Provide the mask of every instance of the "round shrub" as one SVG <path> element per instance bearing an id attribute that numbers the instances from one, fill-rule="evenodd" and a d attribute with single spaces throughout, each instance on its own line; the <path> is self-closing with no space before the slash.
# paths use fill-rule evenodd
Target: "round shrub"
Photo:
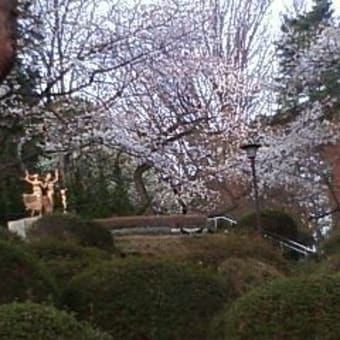
<path id="1" fill-rule="evenodd" d="M 297 240 L 298 236 L 298 226 L 290 215 L 285 212 L 277 210 L 264 210 L 260 212 L 260 223 L 264 233 L 270 233 L 276 235 L 282 236 L 290 239 Z M 254 212 L 245 215 L 241 218 L 237 226 L 237 229 L 244 230 L 248 230 L 253 231 L 256 227 L 256 215 Z"/>
<path id="2" fill-rule="evenodd" d="M 0 338 L 8 340 L 25 340 L 29 339 L 40 340 L 68 340 L 72 339 L 91 340 L 109 340 L 113 338 L 110 335 L 102 333 L 92 328 L 87 324 L 78 322 L 73 316 L 58 310 L 51 306 L 42 305 L 31 303 L 13 303 L 0 306 Z"/>
<path id="3" fill-rule="evenodd" d="M 224 315 L 224 331 L 214 339 L 243 340 L 252 339 L 256 340 L 287 339 L 312 339 L 335 340 L 339 339 L 340 329 L 339 317 L 340 313 L 340 276 L 309 276 L 290 279 L 277 280 L 262 288 L 251 291 L 236 301 Z"/>
<path id="4" fill-rule="evenodd" d="M 231 296 L 235 298 L 240 296 L 247 291 L 255 287 L 257 287 L 274 279 L 283 277 L 284 275 L 272 265 L 256 259 L 248 257 L 242 258 L 234 257 L 230 257 L 219 266 L 218 270 L 226 279 Z"/>
<path id="5" fill-rule="evenodd" d="M 59 286 L 64 286 L 75 275 L 92 265 L 99 262 L 111 260 L 113 256 L 109 253 L 95 248 L 87 248 L 78 246 L 72 243 L 65 243 L 49 239 L 44 241 L 38 241 L 30 243 L 27 247 L 39 260 L 54 276 Z"/>
<path id="6" fill-rule="evenodd" d="M 28 235 L 29 240 L 50 239 L 66 242 L 72 242 L 81 246 L 90 247 L 96 247 L 103 250 L 112 251 L 113 249 L 113 238 L 111 233 L 100 225 L 94 222 L 84 220 L 77 216 L 69 214 L 51 214 L 49 215 L 45 215 L 33 224 L 32 228 L 29 230 Z"/>
<path id="7" fill-rule="evenodd" d="M 68 288 L 64 293 L 63 301 L 71 310 L 75 311 L 80 318 L 91 321 L 97 326 L 107 331 L 117 340 L 147 339 L 151 340 L 196 339 L 206 339 L 207 326 L 214 314 L 221 309 L 227 298 L 225 283 L 219 276 L 203 269 L 167 261 L 154 260 L 128 259 L 95 267 L 73 278 Z"/>
<path id="8" fill-rule="evenodd" d="M 11 302 L 15 300 L 22 301 L 26 300 L 39 301 L 44 301 L 56 296 L 57 294 L 55 283 L 50 274 L 30 254 L 14 244 L 0 241 L 0 304 Z"/>

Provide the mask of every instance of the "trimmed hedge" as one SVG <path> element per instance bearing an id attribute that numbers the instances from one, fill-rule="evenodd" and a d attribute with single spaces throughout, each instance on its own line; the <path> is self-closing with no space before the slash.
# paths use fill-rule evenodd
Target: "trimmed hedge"
<path id="1" fill-rule="evenodd" d="M 51 306 L 42 305 L 31 303 L 14 303 L 0 306 L 0 339 L 13 340 L 25 340 L 29 339 L 40 340 L 70 340 L 74 339 L 89 340 L 109 340 L 113 338 L 106 334 L 100 332 L 92 328 L 87 324 L 83 324 L 77 321 L 73 316 L 58 310 Z"/>
<path id="2" fill-rule="evenodd" d="M 309 339 L 338 340 L 340 335 L 340 325 L 339 321 L 340 309 L 340 276 L 310 276 L 291 279 L 277 280 L 262 288 L 250 292 L 239 299 L 227 311 L 222 319 L 223 330 L 217 337 L 214 333 L 214 340 L 246 340 L 251 339 L 255 340 L 290 339 Z"/>
<path id="3" fill-rule="evenodd" d="M 47 300 L 57 295 L 56 285 L 50 274 L 38 262 L 32 255 L 12 243 L 8 243 L 0 240 L 0 304 L 11 302 L 15 300 L 19 301 L 30 300 L 39 302 L 42 301 Z"/>
<path id="4" fill-rule="evenodd" d="M 78 246 L 72 243 L 64 243 L 59 241 L 47 240 L 46 241 L 34 242 L 27 245 L 28 248 L 51 273 L 53 273 L 59 286 L 64 287 L 73 276 L 78 274 L 92 265 L 99 262 L 112 260 L 112 256 L 110 253 L 94 248 L 87 248 Z"/>
<path id="5" fill-rule="evenodd" d="M 111 233 L 100 225 L 94 222 L 84 220 L 77 216 L 69 214 L 48 214 L 50 215 L 45 215 L 34 223 L 28 233 L 28 238 L 30 241 L 44 239 L 42 240 L 51 239 L 66 242 L 71 242 L 86 247 L 94 247 L 111 252 L 113 251 L 113 238 Z"/>
<path id="6" fill-rule="evenodd" d="M 297 240 L 298 236 L 298 226 L 290 215 L 283 211 L 275 210 L 264 210 L 260 212 L 260 222 L 263 229 L 264 233 L 270 233 L 282 236 L 290 239 Z M 244 230 L 248 230 L 252 231 L 256 229 L 256 214 L 253 212 L 242 216 L 236 228 L 237 229 Z"/>
<path id="7" fill-rule="evenodd" d="M 63 302 L 82 319 L 89 320 L 97 326 L 109 332 L 117 340 L 143 339 L 154 340 L 193 339 L 197 340 L 206 338 L 207 326 L 215 313 L 221 310 L 227 298 L 226 286 L 222 278 L 208 271 L 168 261 L 132 259 L 118 261 L 110 264 L 104 264 L 88 270 L 73 279 L 64 294 Z"/>
<path id="8" fill-rule="evenodd" d="M 280 271 L 285 272 L 289 272 L 289 266 L 288 261 L 284 258 L 279 250 L 273 246 L 271 242 L 259 235 L 243 235 L 236 233 L 231 233 L 227 234 L 217 234 L 207 235 L 204 237 L 196 237 L 184 238 L 182 240 L 185 250 L 185 255 L 178 254 L 185 260 L 195 263 L 199 263 L 206 267 L 211 268 L 215 270 L 219 268 L 222 263 L 230 257 L 245 258 L 251 257 L 265 263 L 271 264 Z"/>
<path id="9" fill-rule="evenodd" d="M 248 257 L 244 258 L 232 257 L 224 261 L 217 270 L 225 277 L 230 293 L 234 299 L 240 296 L 251 289 L 262 285 L 277 278 L 281 278 L 285 275 L 282 273 L 272 265 L 256 259 Z"/>

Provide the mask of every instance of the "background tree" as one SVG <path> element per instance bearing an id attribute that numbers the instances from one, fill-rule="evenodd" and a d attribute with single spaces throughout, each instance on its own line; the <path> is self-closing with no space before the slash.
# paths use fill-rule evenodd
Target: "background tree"
<path id="1" fill-rule="evenodd" d="M 12 66 L 14 61 L 14 57 L 16 46 L 16 31 L 17 1 L 13 0 L 1 0 L 0 3 L 0 67 L 0 82 L 4 81 L 3 80 L 9 72 Z"/>
<path id="2" fill-rule="evenodd" d="M 338 126 L 339 98 L 339 63 L 340 51 L 336 36 L 339 31 L 338 21 L 333 17 L 332 2 L 323 0 L 315 0 L 310 10 L 291 17 L 285 16 L 282 28 L 282 38 L 278 46 L 279 75 L 276 88 L 278 95 L 278 111 L 271 120 L 271 124 L 285 128 L 292 124 L 297 126 L 299 120 L 301 129 L 300 134 L 306 133 L 305 142 L 300 140 L 300 155 L 295 163 L 291 165 L 291 174 L 315 184 L 314 190 L 305 191 L 302 200 L 314 209 L 313 215 L 323 217 L 334 210 L 330 205 L 330 201 L 326 197 L 328 192 L 334 202 L 335 184 L 329 176 L 332 166 L 336 166 L 337 159 L 323 156 L 335 153 L 326 151 L 339 140 Z"/>
<path id="3" fill-rule="evenodd" d="M 279 62 L 279 76 L 277 80 L 277 85 L 279 112 L 276 118 L 281 121 L 292 119 L 304 109 L 307 101 L 311 106 L 315 100 L 319 99 L 317 93 L 322 84 L 309 82 L 307 85 L 300 76 L 300 72 L 298 68 L 305 52 L 309 50 L 312 45 L 315 44 L 318 36 L 325 28 L 332 25 L 332 17 L 333 13 L 332 6 L 332 2 L 328 0 L 314 0 L 312 9 L 310 11 L 291 17 L 286 14 L 283 18 L 283 22 L 281 27 L 282 35 L 280 40 L 277 45 L 277 55 Z"/>
<path id="4" fill-rule="evenodd" d="M 142 179 L 146 172 L 153 168 L 168 193 L 172 193 L 172 200 L 178 200 L 180 208 L 193 203 L 200 209 L 213 209 L 219 192 L 207 187 L 207 179 L 224 178 L 225 163 L 231 153 L 237 150 L 239 141 L 245 133 L 249 117 L 262 111 L 264 101 L 259 100 L 258 85 L 263 82 L 269 71 L 268 64 L 254 57 L 256 52 L 269 53 L 269 47 L 261 45 L 260 36 L 263 32 L 269 7 L 269 2 L 257 2 L 251 5 L 247 1 L 238 7 L 233 1 L 228 5 L 224 2 L 214 1 L 207 4 L 199 1 L 194 3 L 181 3 L 181 11 L 169 27 L 164 27 L 161 33 L 156 31 L 153 38 L 156 44 L 160 43 L 164 46 L 172 40 L 177 48 L 164 48 L 133 68 L 139 76 L 135 81 L 130 83 L 127 89 L 128 96 L 122 96 L 113 104 L 105 102 L 105 111 L 110 117 L 110 124 L 117 128 L 112 130 L 112 138 L 106 133 L 106 141 L 113 145 L 117 145 L 140 160 L 140 165 L 136 168 L 135 179 L 138 180 L 139 194 L 145 203 L 149 200 L 147 192 Z M 182 30 L 181 39 L 175 39 Z M 237 16 L 244 24 L 234 20 Z"/>
<path id="5" fill-rule="evenodd" d="M 0 89 L 0 144 L 1 148 L 0 155 L 1 165 L 0 186 L 1 196 L 0 201 L 1 217 L 1 221 L 5 221 L 8 219 L 18 217 L 23 213 L 23 207 L 21 195 L 23 190 L 23 183 L 20 179 L 26 166 L 32 169 L 38 158 L 39 146 L 42 136 L 36 129 L 32 130 L 31 127 L 37 124 L 39 120 L 37 114 L 40 110 L 37 106 L 37 83 L 40 81 L 39 74 L 31 62 L 32 55 L 31 51 L 41 38 L 36 29 L 36 18 L 31 15 L 30 8 L 27 1 L 23 1 L 18 4 L 18 9 L 23 14 L 19 17 L 17 30 L 18 40 L 18 54 L 16 58 L 14 66 L 11 72 L 3 82 Z"/>

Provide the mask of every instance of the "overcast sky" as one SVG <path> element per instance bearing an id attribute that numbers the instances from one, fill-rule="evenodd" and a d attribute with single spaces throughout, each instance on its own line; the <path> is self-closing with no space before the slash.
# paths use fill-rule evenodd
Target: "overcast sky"
<path id="1" fill-rule="evenodd" d="M 271 12 L 270 21 L 272 21 L 272 26 L 274 30 L 273 33 L 272 31 L 274 38 L 275 41 L 276 37 L 280 35 L 280 24 L 282 16 L 282 14 L 284 14 L 288 12 L 293 9 L 293 3 L 298 1 L 305 2 L 307 9 L 311 9 L 310 8 L 313 3 L 313 0 L 273 0 L 273 3 L 271 8 Z M 333 8 L 335 11 L 335 16 L 340 18 L 340 0 L 333 0 Z"/>
<path id="2" fill-rule="evenodd" d="M 295 0 L 274 0 L 273 9 L 273 13 L 275 16 L 279 16 L 280 12 L 285 13 L 287 9 L 291 8 L 294 1 Z M 333 7 L 335 10 L 335 14 L 340 17 L 340 0 L 333 0 L 332 3 L 333 3 Z M 306 8 L 311 8 L 309 7 L 313 4 L 313 0 L 301 0 L 299 1 L 305 2 L 308 7 Z"/>

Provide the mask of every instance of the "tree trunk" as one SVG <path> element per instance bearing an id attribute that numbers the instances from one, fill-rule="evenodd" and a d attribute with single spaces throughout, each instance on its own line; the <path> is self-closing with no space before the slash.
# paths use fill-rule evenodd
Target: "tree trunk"
<path id="1" fill-rule="evenodd" d="M 144 214 L 153 214 L 154 212 L 150 204 L 151 200 L 145 187 L 144 181 L 143 178 L 144 173 L 150 169 L 151 169 L 152 165 L 149 163 L 143 163 L 137 167 L 134 173 L 133 179 L 134 179 L 135 188 L 139 197 L 139 213 Z"/>

